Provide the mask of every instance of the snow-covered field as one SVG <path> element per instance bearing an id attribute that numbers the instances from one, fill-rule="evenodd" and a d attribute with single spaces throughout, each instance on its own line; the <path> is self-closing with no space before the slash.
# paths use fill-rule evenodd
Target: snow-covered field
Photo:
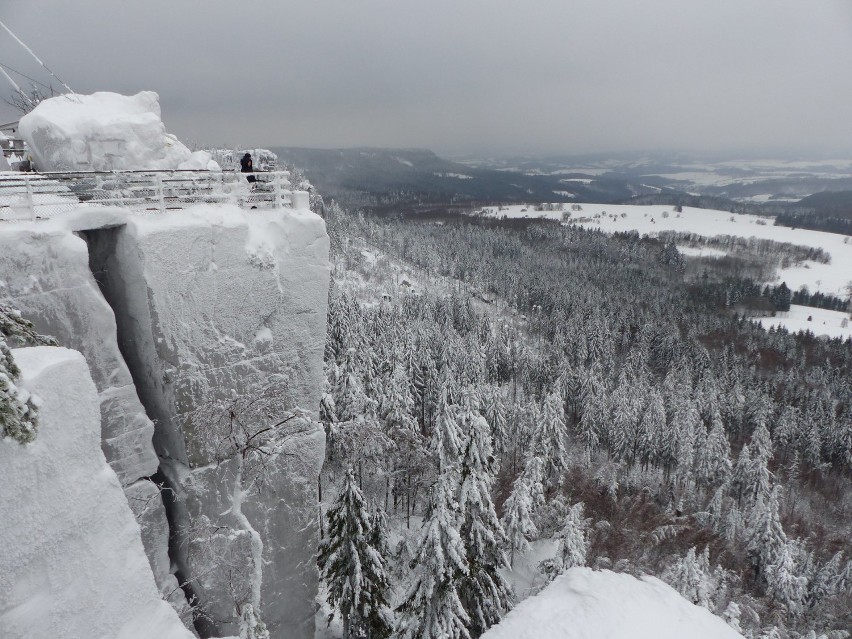
<path id="1" fill-rule="evenodd" d="M 818 336 L 826 335 L 832 338 L 838 337 L 844 339 L 852 337 L 852 322 L 849 318 L 849 314 L 838 311 L 796 305 L 792 305 L 789 312 L 779 313 L 774 317 L 765 317 L 754 319 L 768 330 L 772 326 L 784 328 L 791 332 L 809 331 Z"/>
<path id="2" fill-rule="evenodd" d="M 483 639 L 740 639 L 741 635 L 707 610 L 689 602 L 660 580 L 647 576 L 638 579 L 630 575 L 582 568 L 572 568 L 537 595 L 518 604 L 502 621 L 484 634 Z"/>
<path id="3" fill-rule="evenodd" d="M 484 208 L 486 215 L 497 217 L 563 219 L 563 214 L 570 214 L 569 220 L 578 225 L 610 233 L 633 230 L 653 236 L 661 231 L 687 232 L 709 237 L 720 235 L 760 238 L 823 249 L 831 255 L 831 264 L 807 262 L 802 265 L 779 270 L 777 282 L 785 281 L 790 289 L 797 290 L 804 285 L 812 292 L 819 291 L 843 297 L 846 285 L 852 280 L 852 238 L 834 233 L 774 226 L 771 218 L 712 210 L 684 207 L 682 213 L 676 213 L 671 206 L 655 205 L 647 206 L 595 204 L 581 204 L 582 210 L 571 210 L 571 205 L 563 205 L 565 211 L 536 211 L 534 205 L 516 205 Z M 702 249 L 704 255 L 712 254 Z"/>

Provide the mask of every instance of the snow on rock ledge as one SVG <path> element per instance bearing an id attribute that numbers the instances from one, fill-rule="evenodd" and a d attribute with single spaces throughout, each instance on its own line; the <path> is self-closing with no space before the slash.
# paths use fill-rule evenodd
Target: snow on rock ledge
<path id="1" fill-rule="evenodd" d="M 123 639 L 192 639 L 172 608 L 161 599 L 141 544 L 140 532 L 115 473 L 108 466 L 100 447 L 99 398 L 85 361 L 80 353 L 62 348 L 38 347 L 13 350 L 13 355 L 22 372 L 22 387 L 42 398 L 41 427 L 35 443 L 23 446 L 8 440 L 0 440 L 0 467 L 4 472 L 4 488 L 0 493 L 0 573 L 0 635 L 5 639 L 107 637 Z"/>
<path id="2" fill-rule="evenodd" d="M 742 639 L 741 635 L 707 610 L 689 603 L 674 590 L 658 579 L 648 576 L 637 579 L 631 575 L 614 573 L 610 571 L 593 571 L 588 568 L 573 568 L 558 578 L 540 593 L 522 602 L 499 623 L 484 634 L 481 639 L 691 639 Z"/>
<path id="3" fill-rule="evenodd" d="M 166 133 L 161 117 L 158 94 L 144 90 L 132 97 L 109 92 L 100 92 L 89 95 L 72 95 L 55 97 L 43 101 L 31 112 L 20 119 L 19 134 L 26 141 L 38 169 L 44 172 L 49 171 L 174 169 L 190 159 L 191 151 L 174 136 Z"/>

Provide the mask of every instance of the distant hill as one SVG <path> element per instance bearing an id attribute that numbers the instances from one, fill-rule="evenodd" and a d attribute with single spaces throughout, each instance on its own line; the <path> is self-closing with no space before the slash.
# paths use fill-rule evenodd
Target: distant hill
<path id="1" fill-rule="evenodd" d="M 459 207 L 490 203 L 588 202 L 611 202 L 654 191 L 637 183 L 621 179 L 600 179 L 581 174 L 531 175 L 518 171 L 474 167 L 441 158 L 429 150 L 360 148 L 326 150 L 292 147 L 274 148 L 281 163 L 298 166 L 323 194 L 338 200 L 349 206 L 381 211 L 433 210 L 437 207 Z"/>

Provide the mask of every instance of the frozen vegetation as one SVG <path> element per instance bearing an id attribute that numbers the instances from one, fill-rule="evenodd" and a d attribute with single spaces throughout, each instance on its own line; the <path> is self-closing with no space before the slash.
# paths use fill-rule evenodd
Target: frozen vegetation
<path id="1" fill-rule="evenodd" d="M 695 281 L 675 241 L 625 233 L 609 235 L 577 225 L 476 218 L 424 223 L 350 215 L 335 205 L 325 207 L 332 243 L 334 281 L 330 297 L 326 388 L 321 411 L 328 439 L 322 491 L 328 542 L 338 544 L 341 488 L 354 477 L 363 496 L 352 541 L 389 558 L 369 593 L 393 604 L 396 634 L 429 637 L 507 636 L 576 637 L 616 636 L 847 637 L 852 577 L 848 470 L 852 461 L 852 342 L 764 329 L 743 318 L 750 304 L 790 304 L 790 289 L 757 285 L 717 256 L 703 254 L 706 276 Z M 340 637 L 340 621 L 357 590 L 341 588 L 343 575 L 359 574 L 353 562 L 349 571 L 324 571 L 326 599 L 317 636 Z M 745 258 L 780 251 L 790 260 L 829 261 L 817 247 L 733 239 L 700 245 Z M 483 488 L 471 503 L 470 480 Z"/>

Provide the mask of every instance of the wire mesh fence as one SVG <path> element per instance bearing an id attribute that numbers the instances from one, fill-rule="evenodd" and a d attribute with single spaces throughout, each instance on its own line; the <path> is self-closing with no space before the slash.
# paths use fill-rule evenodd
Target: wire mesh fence
<path id="1" fill-rule="evenodd" d="M 0 173 L 0 220 L 43 219 L 57 216 L 85 205 L 112 205 L 140 212 L 165 212 L 199 204 L 231 203 L 247 208 L 278 209 L 304 205 L 306 197 L 290 191 L 289 172 L 277 171 L 250 173 L 177 170 L 173 171 L 130 171 L 35 173 Z"/>

